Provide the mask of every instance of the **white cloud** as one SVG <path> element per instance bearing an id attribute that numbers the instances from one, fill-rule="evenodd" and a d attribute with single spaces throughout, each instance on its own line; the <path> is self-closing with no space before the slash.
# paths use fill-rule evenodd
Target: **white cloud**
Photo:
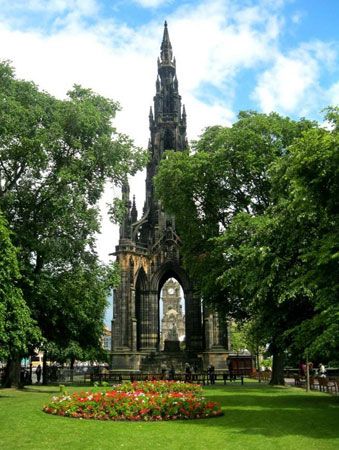
<path id="1" fill-rule="evenodd" d="M 279 54 L 273 67 L 262 74 L 254 93 L 254 98 L 259 101 L 261 108 L 264 112 L 269 112 L 275 110 L 282 110 L 287 113 L 293 112 L 301 103 L 310 87 L 314 85 L 318 77 L 318 64 L 314 61 L 307 58 L 305 60 L 287 57 Z"/>
<path id="2" fill-rule="evenodd" d="M 291 19 L 294 24 L 299 24 L 301 21 L 303 17 L 303 14 L 299 12 L 297 12 L 292 15 Z"/>
<path id="3" fill-rule="evenodd" d="M 240 9 L 235 7 L 234 2 L 216 2 L 203 2 L 193 10 L 183 8 L 176 12 L 170 23 L 171 33 L 178 45 L 173 45 L 183 74 L 182 81 L 189 83 L 191 89 L 194 89 L 204 82 L 208 82 L 222 88 L 236 77 L 238 69 L 252 67 L 269 58 L 280 31 L 280 24 L 276 17 L 266 12 L 262 12 L 259 7 L 255 7 Z"/>
<path id="4" fill-rule="evenodd" d="M 273 60 L 273 65 L 259 76 L 257 85 L 252 96 L 259 103 L 260 107 L 264 112 L 277 111 L 286 114 L 297 114 L 301 116 L 307 115 L 322 100 L 322 96 L 320 84 L 320 76 L 323 69 L 332 65 L 335 55 L 331 45 L 327 45 L 320 42 L 312 42 L 314 43 L 302 44 L 298 48 L 291 51 L 287 55 L 277 52 Z"/>
<path id="5" fill-rule="evenodd" d="M 134 2 L 144 8 L 159 8 L 157 7 L 163 6 L 171 2 L 171 0 L 134 0 Z"/>
<path id="6" fill-rule="evenodd" d="M 330 88 L 327 94 L 327 101 L 329 105 L 335 106 L 339 106 L 339 82 L 335 82 Z"/>
<path id="7" fill-rule="evenodd" d="M 81 15 L 92 15 L 98 11 L 99 7 L 96 0 L 17 0 L 10 2 L 3 0 L 0 4 L 3 10 L 10 11 L 19 11 L 27 13 L 27 11 L 37 13 L 62 13 L 68 11 L 77 11 Z"/>

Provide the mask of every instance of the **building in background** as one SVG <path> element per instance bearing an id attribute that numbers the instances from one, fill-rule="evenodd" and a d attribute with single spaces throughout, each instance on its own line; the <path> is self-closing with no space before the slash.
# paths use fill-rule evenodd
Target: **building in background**
<path id="1" fill-rule="evenodd" d="M 181 293 L 180 284 L 175 280 L 170 278 L 164 285 L 162 292 L 162 308 L 163 312 L 161 320 L 160 346 L 160 350 L 167 350 L 172 351 L 177 349 L 180 350 L 180 342 L 183 343 L 185 339 L 185 318 L 181 301 Z M 184 346 L 181 343 L 181 348 Z"/>
<path id="2" fill-rule="evenodd" d="M 104 330 L 102 338 L 102 348 L 107 351 L 110 352 L 112 349 L 112 334 L 110 329 L 106 326 L 104 326 Z"/>

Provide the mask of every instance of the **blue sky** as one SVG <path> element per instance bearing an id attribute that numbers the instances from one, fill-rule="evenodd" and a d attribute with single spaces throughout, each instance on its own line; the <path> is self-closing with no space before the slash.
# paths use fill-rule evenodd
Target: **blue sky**
<path id="1" fill-rule="evenodd" d="M 252 109 L 267 112 L 274 110 L 293 117 L 305 116 L 319 119 L 322 108 L 331 103 L 339 103 L 338 58 L 339 0 L 203 0 L 199 1 L 149 0 L 106 1 L 102 0 L 0 0 L 0 35 L 1 41 L 0 58 L 11 58 L 19 76 L 32 79 L 53 94 L 62 97 L 74 82 L 79 82 L 121 102 L 123 111 L 116 123 L 141 145 L 146 145 L 148 136 L 147 123 L 147 110 L 152 101 L 156 71 L 155 62 L 159 52 L 163 23 L 167 19 L 177 64 L 180 89 L 189 117 L 189 138 L 196 138 L 204 127 L 215 123 L 228 124 L 234 121 L 239 110 Z"/>
<path id="2" fill-rule="evenodd" d="M 148 113 L 155 91 L 156 61 L 160 51 L 164 19 L 168 21 L 169 31 L 177 66 L 179 89 L 188 115 L 188 139 L 196 139 L 206 126 L 215 124 L 228 125 L 235 121 L 239 110 L 252 109 L 264 112 L 276 111 L 294 118 L 305 117 L 321 120 L 321 110 L 329 104 L 339 104 L 339 0 L 203 0 L 199 1 L 149 0 L 10 0 L 0 0 L 0 58 L 11 60 L 19 77 L 35 81 L 43 89 L 62 99 L 75 82 L 121 103 L 122 109 L 115 121 L 118 130 L 127 133 L 141 146 L 148 146 Z M 108 189 L 102 204 L 103 217 L 102 233 L 98 238 L 98 250 L 102 260 L 107 261 L 117 242 L 117 230 L 107 219 L 105 205 L 115 193 Z M 141 211 L 144 198 L 144 173 L 131 180 L 131 191 L 136 194 L 138 207 Z"/>

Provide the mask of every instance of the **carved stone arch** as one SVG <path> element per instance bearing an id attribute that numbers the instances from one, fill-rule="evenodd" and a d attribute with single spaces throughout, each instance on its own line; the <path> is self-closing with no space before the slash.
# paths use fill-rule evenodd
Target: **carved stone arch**
<path id="1" fill-rule="evenodd" d="M 178 280 L 181 285 L 183 289 L 185 294 L 192 291 L 192 284 L 186 271 L 175 261 L 168 261 L 161 265 L 159 269 L 155 272 L 150 281 L 151 290 L 160 292 L 163 285 L 167 280 L 172 277 Z"/>
<path id="2" fill-rule="evenodd" d="M 176 279 L 181 285 L 184 291 L 185 303 L 185 320 L 186 342 L 186 350 L 191 351 L 201 351 L 203 343 L 202 340 L 202 312 L 200 296 L 195 293 L 193 289 L 193 286 L 187 273 L 176 261 L 167 261 L 162 265 L 152 277 L 150 281 L 151 289 L 153 292 L 157 292 L 157 299 L 159 304 L 160 298 L 160 292 L 162 287 L 167 280 L 172 277 Z"/>
<path id="3" fill-rule="evenodd" d="M 138 285 L 142 290 L 146 291 L 148 288 L 149 281 L 146 273 L 142 264 L 137 270 L 135 276 L 135 285 L 136 289 Z"/>

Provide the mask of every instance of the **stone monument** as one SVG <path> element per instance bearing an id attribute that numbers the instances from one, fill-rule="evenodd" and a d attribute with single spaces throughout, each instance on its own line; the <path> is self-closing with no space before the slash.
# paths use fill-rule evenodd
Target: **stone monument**
<path id="1" fill-rule="evenodd" d="M 139 370 L 148 369 L 147 361 L 155 361 L 157 356 L 161 354 L 160 318 L 159 309 L 161 291 L 166 281 L 173 278 L 179 282 L 183 290 L 185 302 L 185 349 L 183 358 L 190 361 L 201 360 L 206 367 L 211 361 L 216 368 L 225 366 L 228 350 L 228 343 L 226 325 L 221 325 L 217 313 L 203 307 L 200 294 L 182 264 L 180 253 L 181 242 L 176 229 L 175 217 L 166 212 L 154 192 L 153 178 L 165 151 L 184 151 L 188 146 L 186 132 L 187 118 L 185 108 L 182 104 L 176 72 L 176 61 L 173 54 L 166 21 L 165 22 L 155 85 L 154 108 L 150 107 L 149 118 L 150 137 L 148 147 L 150 158 L 147 166 L 146 181 L 146 196 L 142 215 L 139 219 L 134 196 L 130 201 L 130 190 L 127 180 L 123 183 L 122 196 L 127 212 L 124 220 L 120 227 L 119 242 L 114 253 L 121 269 L 121 285 L 115 290 L 113 305 L 111 365 L 113 369 Z"/>

